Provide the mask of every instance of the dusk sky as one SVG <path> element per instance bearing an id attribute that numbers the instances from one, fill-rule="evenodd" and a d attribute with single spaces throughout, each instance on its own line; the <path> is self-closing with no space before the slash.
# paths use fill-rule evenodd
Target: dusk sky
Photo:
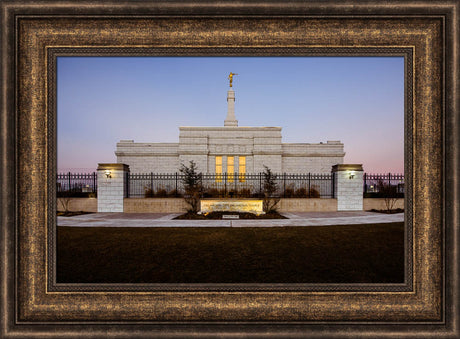
<path id="1" fill-rule="evenodd" d="M 223 126 L 227 111 L 228 73 L 239 73 L 234 77 L 233 88 L 235 92 L 235 114 L 240 126 L 282 126 L 283 143 L 316 143 L 339 139 L 344 145 L 346 154 L 343 163 L 361 163 L 366 173 L 404 173 L 404 57 L 59 57 L 57 77 L 58 129 L 58 171 L 86 172 L 95 170 L 98 163 L 116 163 L 115 148 L 120 139 L 132 139 L 136 142 L 178 142 L 179 126 Z"/>

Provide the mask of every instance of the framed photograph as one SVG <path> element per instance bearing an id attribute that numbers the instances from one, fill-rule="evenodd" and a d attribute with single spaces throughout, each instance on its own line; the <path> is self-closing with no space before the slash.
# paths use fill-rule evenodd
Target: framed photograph
<path id="1" fill-rule="evenodd" d="M 331 1 L 322 3 L 274 2 L 249 3 L 163 2 L 52 2 L 41 5 L 26 0 L 2 2 L 2 213 L 1 326 L 4 337 L 154 337 L 257 337 L 405 337 L 459 337 L 458 290 L 458 146 L 459 142 L 458 83 L 458 25 L 459 5 L 455 1 L 416 3 L 404 2 L 351 4 Z M 58 57 L 105 56 L 220 57 L 396 56 L 404 58 L 404 146 L 405 188 L 404 281 L 399 283 L 352 284 L 239 283 L 212 284 L 174 283 L 147 284 L 125 283 L 61 283 L 56 278 L 56 240 L 57 102 L 56 78 Z"/>
<path id="2" fill-rule="evenodd" d="M 50 287 L 68 289 L 60 283 L 103 283 L 106 291 L 109 283 L 155 284 L 148 288 L 177 289 L 176 283 L 194 283 L 185 288 L 196 289 L 198 283 L 227 290 L 273 288 L 272 284 L 291 283 L 281 287 L 298 291 L 316 287 L 307 284 L 322 284 L 321 289 L 331 288 L 324 284 L 342 284 L 333 288 L 347 288 L 345 284 L 405 284 L 405 267 L 411 268 L 410 245 L 403 240 L 411 233 L 411 222 L 404 231 L 404 175 L 404 151 L 405 101 L 413 87 L 413 81 L 404 77 L 405 66 L 411 69 L 412 57 L 409 51 L 381 51 L 378 56 L 358 56 L 364 51 L 355 49 L 357 56 L 329 56 L 327 50 L 296 49 L 291 57 L 257 56 L 260 51 L 248 49 L 245 56 L 161 56 L 164 50 L 143 50 L 154 56 L 87 56 L 87 49 L 69 57 L 66 49 L 54 49 L 49 58 L 49 89 L 58 104 L 48 110 L 57 122 L 58 216 L 54 244 L 50 242 L 50 262 L 56 262 L 56 272 L 49 266 Z M 183 165 L 191 175 L 190 159 L 195 167 L 196 200 L 185 198 Z M 111 186 L 116 180 L 127 189 L 119 191 L 117 204 Z M 354 192 L 336 197 L 343 186 L 353 184 Z M 407 105 L 407 130 L 411 131 L 412 105 Z M 119 165 L 105 165 L 109 177 L 96 165 L 102 161 Z M 230 88 L 227 69 L 237 70 Z M 350 167 L 361 168 L 364 163 L 365 172 L 352 173 Z M 348 176 L 335 185 L 339 172 Z M 273 199 L 264 196 L 267 189 L 272 191 Z M 343 170 L 330 173 L 337 163 Z M 117 166 L 126 173 L 117 177 Z M 307 56 L 320 51 L 326 56 Z"/>

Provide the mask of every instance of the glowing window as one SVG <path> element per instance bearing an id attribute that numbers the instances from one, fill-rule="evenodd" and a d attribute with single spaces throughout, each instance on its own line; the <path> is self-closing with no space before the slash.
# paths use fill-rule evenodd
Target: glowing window
<path id="1" fill-rule="evenodd" d="M 216 182 L 222 182 L 222 156 L 216 156 L 215 159 L 215 168 L 216 178 Z"/>
<path id="2" fill-rule="evenodd" d="M 239 182 L 245 182 L 246 163 L 246 157 L 242 156 L 240 156 L 239 159 Z"/>
<path id="3" fill-rule="evenodd" d="M 228 180 L 229 182 L 233 182 L 234 176 L 234 158 L 233 156 L 229 156 L 228 158 L 227 156 L 227 166 Z"/>

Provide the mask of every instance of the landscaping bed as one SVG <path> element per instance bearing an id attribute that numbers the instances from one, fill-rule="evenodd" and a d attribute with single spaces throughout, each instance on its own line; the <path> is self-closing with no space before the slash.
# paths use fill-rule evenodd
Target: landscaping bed
<path id="1" fill-rule="evenodd" d="M 252 213 L 244 212 L 211 212 L 206 214 L 186 213 L 176 217 L 173 219 L 184 220 L 216 220 L 223 219 L 222 215 L 237 215 L 239 219 L 288 219 L 282 215 L 277 212 L 270 212 L 265 214 L 257 215 Z"/>
<path id="2" fill-rule="evenodd" d="M 82 215 L 88 214 L 92 214 L 94 212 L 77 211 L 70 211 L 66 212 L 58 211 L 57 214 L 57 216 L 61 216 L 68 217 Z"/>
<path id="3" fill-rule="evenodd" d="M 380 210 L 375 209 L 371 209 L 370 212 L 382 213 L 387 214 L 392 214 L 403 213 L 404 211 L 404 209 L 398 208 L 397 209 L 393 209 L 389 210 L 385 209 L 378 209 Z"/>

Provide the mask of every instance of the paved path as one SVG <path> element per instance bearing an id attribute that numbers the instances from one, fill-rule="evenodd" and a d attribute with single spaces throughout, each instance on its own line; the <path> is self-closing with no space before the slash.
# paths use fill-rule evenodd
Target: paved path
<path id="1" fill-rule="evenodd" d="M 283 219 L 247 220 L 242 219 L 238 220 L 172 220 L 177 214 L 153 213 L 96 213 L 70 217 L 57 217 L 57 226 L 93 227 L 272 227 L 295 226 L 316 226 L 379 223 L 400 222 L 404 221 L 404 213 L 392 214 L 385 214 L 370 212 L 294 212 L 290 213 L 281 213 L 290 219 Z"/>

